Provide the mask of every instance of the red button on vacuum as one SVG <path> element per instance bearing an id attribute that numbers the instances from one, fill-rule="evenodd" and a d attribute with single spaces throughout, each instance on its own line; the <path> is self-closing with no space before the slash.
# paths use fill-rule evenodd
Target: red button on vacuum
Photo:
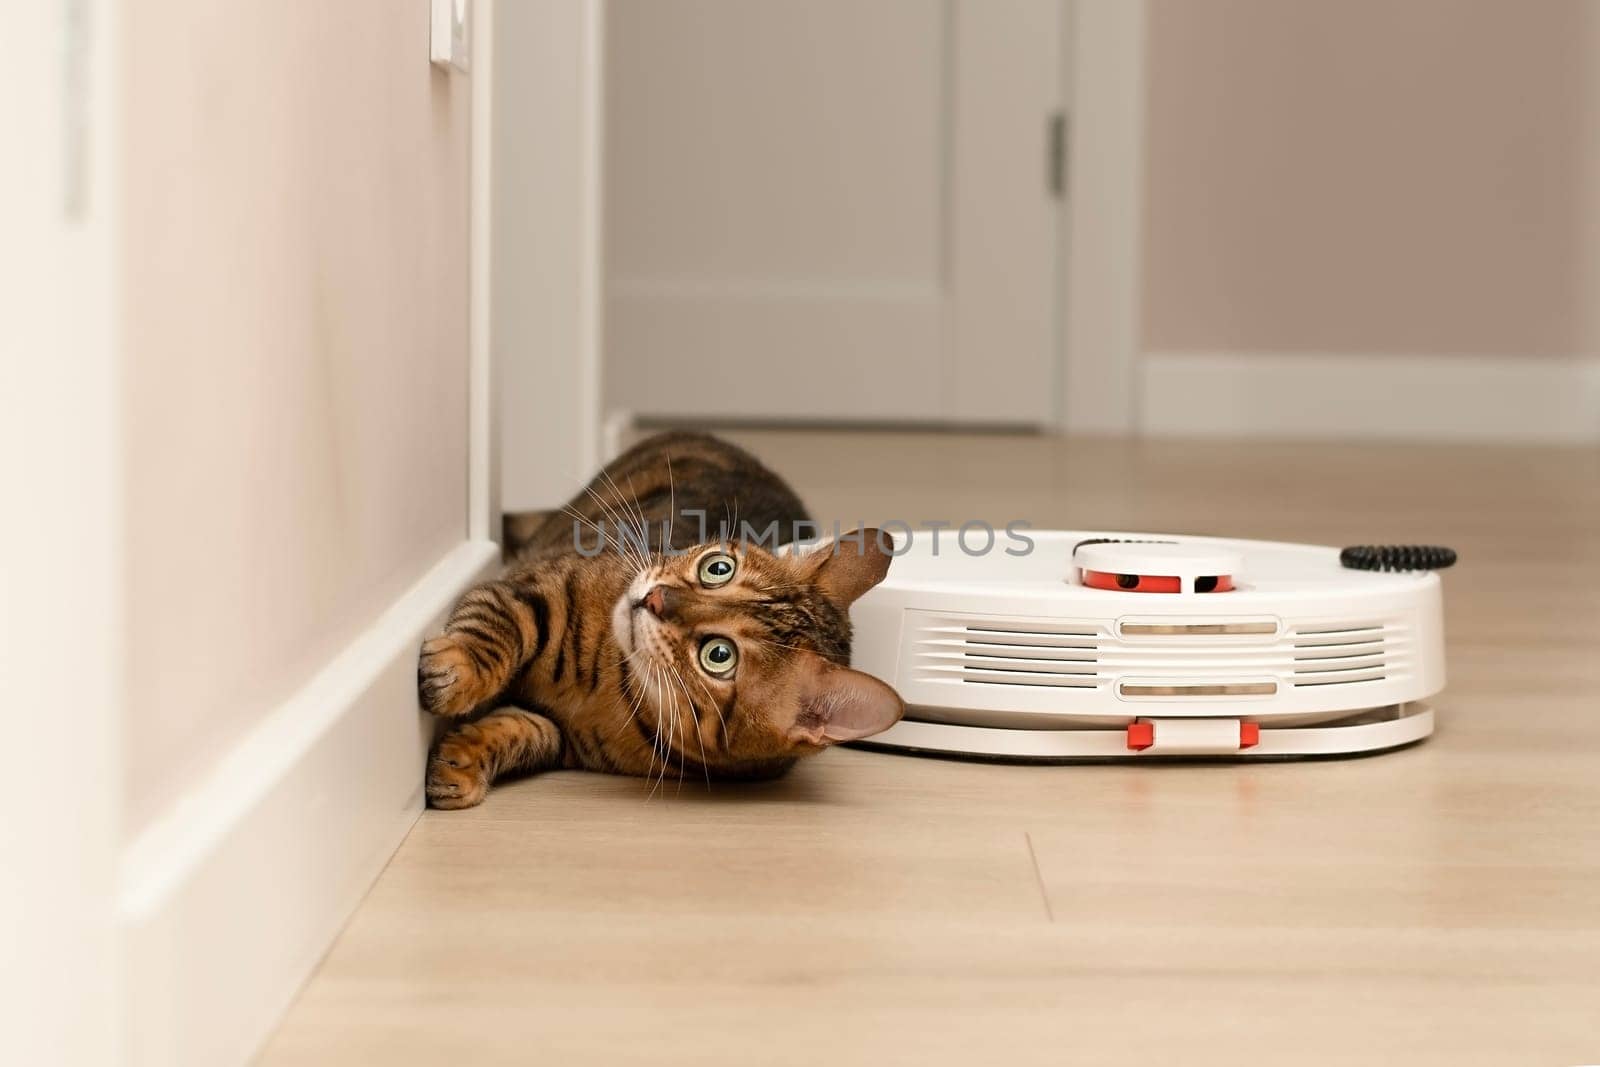
<path id="1" fill-rule="evenodd" d="M 1258 723 L 1244 722 L 1240 724 L 1240 748 L 1242 749 L 1254 746 L 1259 743 L 1260 727 Z"/>
<path id="2" fill-rule="evenodd" d="M 1127 747 L 1132 750 L 1144 750 L 1154 745 L 1154 730 L 1153 723 L 1137 721 L 1130 724 L 1127 729 Z"/>

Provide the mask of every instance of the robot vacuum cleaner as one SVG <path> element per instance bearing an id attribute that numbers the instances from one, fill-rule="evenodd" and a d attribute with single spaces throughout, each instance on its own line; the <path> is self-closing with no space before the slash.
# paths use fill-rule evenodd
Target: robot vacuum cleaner
<path id="1" fill-rule="evenodd" d="M 1439 570 L 1455 562 L 1454 551 L 1428 546 L 1332 547 L 1151 534 L 1030 530 L 1031 551 L 1000 549 L 970 556 L 947 536 L 941 544 L 918 531 L 896 535 L 897 555 L 886 579 L 853 605 L 854 665 L 892 684 L 907 703 L 905 719 L 863 745 L 916 752 L 1020 760 L 1161 760 L 1172 756 L 1247 759 L 1365 754 L 1418 742 L 1433 733 L 1434 713 L 1426 703 L 1446 682 Z"/>

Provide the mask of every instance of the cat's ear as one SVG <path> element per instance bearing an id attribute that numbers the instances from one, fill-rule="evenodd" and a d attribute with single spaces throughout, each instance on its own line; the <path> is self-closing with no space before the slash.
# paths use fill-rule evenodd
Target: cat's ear
<path id="1" fill-rule="evenodd" d="M 890 534 L 877 528 L 868 527 L 825 540 L 801 550 L 801 558 L 810 570 L 809 576 L 822 590 L 826 596 L 841 608 L 846 608 L 868 590 L 883 580 L 892 561 L 894 541 Z"/>
<path id="2" fill-rule="evenodd" d="M 905 710 L 903 701 L 891 687 L 875 677 L 860 671 L 840 666 L 812 653 L 798 654 L 795 721 L 789 731 L 791 740 L 820 746 L 867 737 L 885 730 L 901 718 Z"/>

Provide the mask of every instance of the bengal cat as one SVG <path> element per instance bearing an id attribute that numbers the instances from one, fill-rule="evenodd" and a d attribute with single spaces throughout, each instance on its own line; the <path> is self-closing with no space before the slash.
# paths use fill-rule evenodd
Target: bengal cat
<path id="1" fill-rule="evenodd" d="M 829 745 L 874 734 L 897 722 L 905 708 L 896 693 L 879 679 L 849 668 L 851 602 L 883 579 L 891 559 L 873 529 L 793 552 L 776 547 L 808 516 L 797 496 L 780 478 L 743 450 L 707 434 L 674 433 L 647 438 L 607 466 L 567 508 L 543 521 L 503 576 L 466 592 L 441 633 L 421 646 L 418 689 L 426 710 L 459 721 L 436 744 L 427 770 L 426 793 L 436 808 L 476 806 L 497 778 L 561 767 L 676 780 L 773 777 Z"/>

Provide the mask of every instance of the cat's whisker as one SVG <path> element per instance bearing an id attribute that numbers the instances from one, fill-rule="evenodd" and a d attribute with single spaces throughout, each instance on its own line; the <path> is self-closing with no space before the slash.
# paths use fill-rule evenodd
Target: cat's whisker
<path id="1" fill-rule="evenodd" d="M 668 684 L 670 676 L 667 669 L 664 665 L 661 672 L 662 686 L 662 701 L 664 705 L 670 702 L 671 706 L 670 712 L 664 711 L 667 739 L 666 747 L 669 754 L 676 755 L 679 747 L 677 743 L 681 712 L 677 707 L 677 703 Z M 678 790 L 681 795 L 683 768 L 682 759 L 678 761 Z"/>
<path id="2" fill-rule="evenodd" d="M 656 728 L 652 733 L 651 758 L 650 769 L 647 776 L 656 778 L 646 799 L 653 798 L 657 789 L 664 790 L 665 780 L 672 764 L 673 742 L 675 737 L 676 708 L 669 711 L 667 707 L 670 690 L 667 685 L 667 670 L 652 656 L 648 663 L 650 692 L 653 696 Z M 661 761 L 661 769 L 658 776 L 654 774 L 654 762 L 658 754 Z M 651 704 L 651 698 L 647 698 L 645 704 Z"/>
<path id="3" fill-rule="evenodd" d="M 734 496 L 731 501 L 732 507 L 732 513 L 729 539 L 734 540 L 738 538 L 739 507 L 739 502 L 737 496 Z M 729 501 L 724 500 L 725 514 L 728 508 Z"/>
<path id="4" fill-rule="evenodd" d="M 763 645 L 775 649 L 797 652 L 816 653 L 816 649 L 801 646 L 785 644 L 768 639 L 758 637 L 753 639 Z"/>
<path id="5" fill-rule="evenodd" d="M 683 693 L 687 703 L 685 728 L 687 731 L 689 722 L 694 722 L 696 727 L 693 731 L 702 756 L 701 763 L 705 774 L 707 790 L 710 786 L 709 766 L 703 738 L 698 727 L 698 718 L 693 699 L 684 680 L 681 670 L 675 662 L 671 667 L 672 677 Z M 680 784 L 681 782 L 681 765 L 680 767 Z"/>
<path id="6" fill-rule="evenodd" d="M 636 563 L 641 570 L 647 568 L 649 564 L 640 547 L 634 543 L 636 538 L 628 536 L 632 526 L 631 522 L 623 519 L 619 511 L 608 502 L 590 485 L 584 489 L 617 528 L 618 534 L 619 550 L 629 559 Z"/>
<path id="7" fill-rule="evenodd" d="M 727 725 L 722 713 L 720 705 L 702 677 L 697 673 L 692 673 L 692 677 L 705 695 L 708 702 L 716 714 L 722 729 L 720 736 L 727 738 Z"/>
<path id="8" fill-rule="evenodd" d="M 649 566 L 646 551 L 648 543 L 647 533 L 635 530 L 631 514 L 625 519 L 622 512 L 623 503 L 621 491 L 607 473 L 602 471 L 616 498 L 614 502 L 605 500 L 592 486 L 586 486 L 585 490 L 616 526 L 621 549 L 643 569 Z"/>
<path id="9" fill-rule="evenodd" d="M 652 707 L 652 698 L 651 693 L 654 689 L 657 668 L 652 658 L 646 665 L 645 685 L 649 688 L 641 688 L 641 708 L 651 710 L 659 721 L 659 709 Z M 656 756 L 664 756 L 660 751 L 660 739 L 659 730 L 651 730 L 650 763 L 646 779 L 653 779 Z M 654 796 L 654 784 L 648 796 Z"/>
<path id="10" fill-rule="evenodd" d="M 620 559 L 637 566 L 637 562 L 627 550 L 627 544 L 620 532 L 615 536 L 608 535 L 603 526 L 590 522 L 602 539 L 603 544 L 617 554 Z M 607 508 L 605 503 L 587 486 L 586 490 L 600 507 L 605 520 L 615 524 L 616 520 L 611 517 L 612 513 Z M 574 510 L 574 515 L 584 521 L 590 521 L 580 516 Z"/>
<path id="11" fill-rule="evenodd" d="M 670 451 L 664 454 L 669 484 L 669 502 L 667 522 L 664 537 L 664 549 L 669 551 L 673 548 L 672 533 L 676 513 L 675 494 L 675 484 L 672 467 Z"/>
<path id="12" fill-rule="evenodd" d="M 631 511 L 637 518 L 642 528 L 647 529 L 647 520 L 632 481 L 631 475 L 626 475 L 625 480 L 628 485 L 628 497 L 624 502 L 631 505 Z"/>
<path id="13" fill-rule="evenodd" d="M 624 728 L 632 725 L 635 719 L 649 702 L 646 687 L 655 668 L 648 658 L 648 650 L 641 647 L 626 654 L 620 662 L 630 668 L 636 680 L 645 683 L 629 687 L 634 691 L 630 702 L 631 710 L 623 724 Z M 653 742 L 649 751 L 649 764 L 643 779 L 648 782 L 653 778 L 656 747 Z M 642 679 L 638 668 L 642 666 L 645 673 Z M 643 663 L 634 663 L 642 657 Z M 617 706 L 621 711 L 620 700 Z"/>
<path id="14" fill-rule="evenodd" d="M 649 523 L 632 482 L 631 474 L 624 478 L 628 484 L 629 492 L 628 499 L 631 503 L 633 512 L 636 516 L 645 543 L 646 549 L 654 560 L 658 556 L 664 559 L 670 546 L 670 539 L 662 543 L 660 552 L 650 551 L 650 530 Z M 618 492 L 620 497 L 620 488 Z"/>
<path id="15" fill-rule="evenodd" d="M 580 512 L 571 504 L 563 505 L 562 513 L 568 515 L 578 522 L 584 524 L 590 529 L 603 534 L 603 528 L 598 525 L 592 520 Z"/>
<path id="16" fill-rule="evenodd" d="M 647 801 L 653 798 L 661 782 L 656 780 L 655 769 L 656 757 L 660 757 L 662 761 L 662 770 L 661 779 L 664 780 L 666 765 L 666 756 L 661 751 L 661 741 L 659 731 L 653 731 L 650 748 L 650 763 L 647 778 L 651 780 L 651 787 L 647 795 Z M 649 668 L 649 676 L 648 683 L 654 690 L 656 669 L 652 662 Z M 650 699 L 647 695 L 646 706 L 650 704 Z"/>
<path id="17" fill-rule="evenodd" d="M 653 671 L 652 680 L 656 693 L 656 700 L 658 715 L 658 725 L 662 728 L 659 734 L 661 745 L 662 768 L 658 785 L 665 796 L 664 784 L 670 767 L 673 748 L 672 716 L 665 714 L 663 707 L 665 703 L 663 671 L 657 666 Z"/>
<path id="18" fill-rule="evenodd" d="M 617 484 L 608 471 L 602 470 L 601 474 L 611 488 L 615 496 L 617 509 L 626 512 L 628 516 L 626 527 L 635 529 L 637 542 L 636 547 L 644 564 L 648 567 L 648 561 L 644 557 L 650 555 L 648 525 L 635 493 L 630 500 L 624 497 L 623 491 Z"/>
<path id="19" fill-rule="evenodd" d="M 688 708 L 678 709 L 676 696 L 672 694 L 673 712 L 673 737 L 677 738 L 682 734 L 687 733 L 688 721 L 693 718 L 692 701 Z M 681 795 L 686 760 L 679 758 L 678 763 L 678 794 Z M 670 681 L 674 678 L 677 669 L 673 664 L 669 670 L 664 671 L 665 678 Z M 681 744 L 676 748 L 682 748 Z"/>
<path id="20" fill-rule="evenodd" d="M 600 547 L 616 556 L 619 561 L 628 569 L 627 577 L 630 582 L 641 570 L 636 560 L 624 554 L 618 542 L 621 538 L 612 538 L 607 535 L 604 528 L 579 512 L 572 505 L 566 505 L 562 510 L 578 522 L 584 524 L 596 533 Z"/>
<path id="21" fill-rule="evenodd" d="M 635 718 L 638 714 L 643 701 L 643 691 L 635 688 L 633 697 L 630 702 L 632 710 L 623 723 L 624 728 L 632 725 Z M 640 649 L 637 649 L 623 657 L 623 662 L 631 668 L 635 665 L 631 662 L 644 651 Z M 621 711 L 621 705 L 619 700 L 617 709 Z"/>

